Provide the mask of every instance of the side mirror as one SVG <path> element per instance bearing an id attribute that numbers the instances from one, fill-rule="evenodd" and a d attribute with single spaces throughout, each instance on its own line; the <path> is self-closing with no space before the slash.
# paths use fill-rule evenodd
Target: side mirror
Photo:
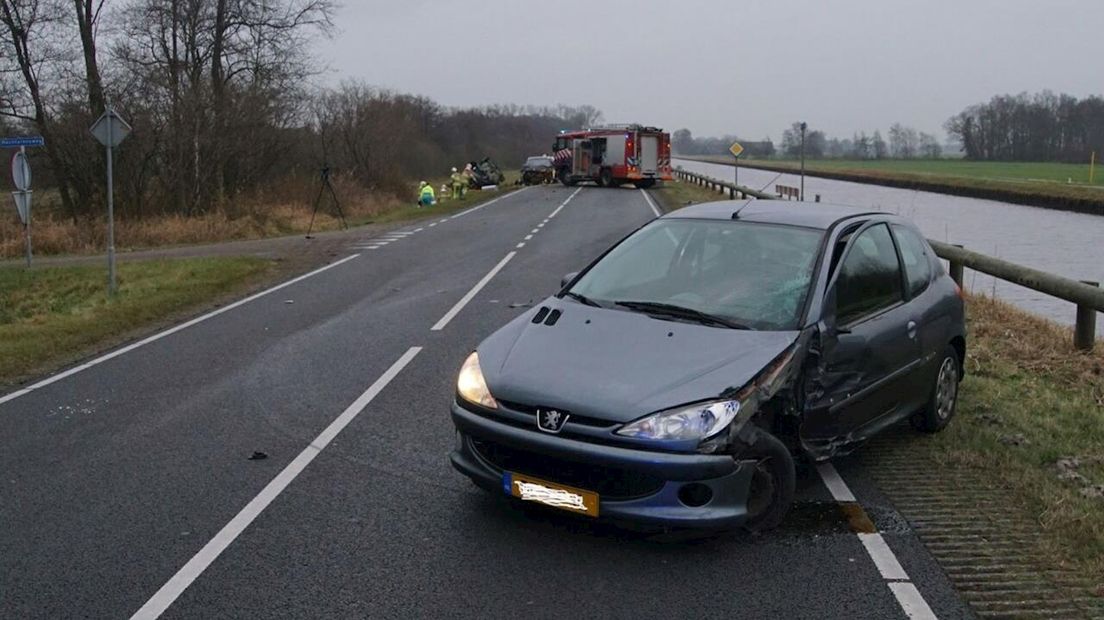
<path id="1" fill-rule="evenodd" d="M 821 321 L 822 325 L 827 329 L 829 333 L 837 335 L 850 333 L 850 329 L 842 328 L 838 325 L 837 312 L 837 295 L 836 286 L 834 282 L 824 296 L 822 304 Z"/>
<path id="2" fill-rule="evenodd" d="M 565 287 L 577 277 L 579 272 L 571 272 L 563 276 L 561 280 L 561 288 Z"/>

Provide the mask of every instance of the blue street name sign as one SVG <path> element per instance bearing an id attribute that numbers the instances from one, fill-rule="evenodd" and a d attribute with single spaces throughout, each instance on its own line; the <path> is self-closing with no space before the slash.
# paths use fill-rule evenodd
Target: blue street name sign
<path id="1" fill-rule="evenodd" d="M 39 147 L 44 146 L 44 139 L 40 136 L 24 136 L 22 137 L 12 137 L 0 138 L 0 148 L 27 147 Z"/>

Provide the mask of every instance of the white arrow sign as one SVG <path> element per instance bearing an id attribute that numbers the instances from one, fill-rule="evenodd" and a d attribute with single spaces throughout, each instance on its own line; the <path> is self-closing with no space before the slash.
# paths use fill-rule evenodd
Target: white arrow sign
<path id="1" fill-rule="evenodd" d="M 16 189 L 22 191 L 29 190 L 31 185 L 31 170 L 25 152 L 18 151 L 12 156 L 11 167 L 13 184 Z"/>
<path id="2" fill-rule="evenodd" d="M 29 220 L 33 192 L 29 191 L 18 191 L 12 193 L 19 216 L 22 224 L 26 226 Z"/>

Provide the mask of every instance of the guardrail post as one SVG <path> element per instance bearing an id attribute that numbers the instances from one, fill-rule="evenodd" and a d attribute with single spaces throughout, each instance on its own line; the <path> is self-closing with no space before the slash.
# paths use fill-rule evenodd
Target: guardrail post
<path id="1" fill-rule="evenodd" d="M 1076 317 L 1074 339 L 1074 345 L 1076 349 L 1087 352 L 1093 350 L 1096 338 L 1096 310 L 1091 307 L 1078 304 L 1076 312 Z M 1084 283 L 1095 287 L 1099 286 L 1099 282 L 1089 281 L 1081 281 Z"/>
<path id="2" fill-rule="evenodd" d="M 949 271 L 952 278 L 960 288 L 964 288 L 964 267 L 961 262 L 953 260 L 949 260 Z M 954 244 L 955 247 L 962 248 L 965 247 L 960 244 Z"/>

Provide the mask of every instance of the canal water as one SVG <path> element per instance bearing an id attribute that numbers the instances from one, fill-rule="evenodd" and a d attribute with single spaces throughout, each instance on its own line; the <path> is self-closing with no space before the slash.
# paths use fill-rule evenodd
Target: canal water
<path id="1" fill-rule="evenodd" d="M 819 193 L 822 201 L 895 213 L 910 218 L 931 239 L 962 245 L 971 250 L 1073 279 L 1104 282 L 1104 217 L 1027 206 L 1010 203 L 805 176 L 805 197 L 810 201 Z M 1064 324 L 1073 325 L 1076 307 L 1068 302 L 966 269 L 964 286 L 971 292 L 993 294 L 1022 308 Z M 740 167 L 739 184 L 773 193 L 775 183 L 799 187 L 800 176 Z M 673 164 L 692 172 L 731 182 L 735 173 L 732 166 L 677 159 Z"/>

